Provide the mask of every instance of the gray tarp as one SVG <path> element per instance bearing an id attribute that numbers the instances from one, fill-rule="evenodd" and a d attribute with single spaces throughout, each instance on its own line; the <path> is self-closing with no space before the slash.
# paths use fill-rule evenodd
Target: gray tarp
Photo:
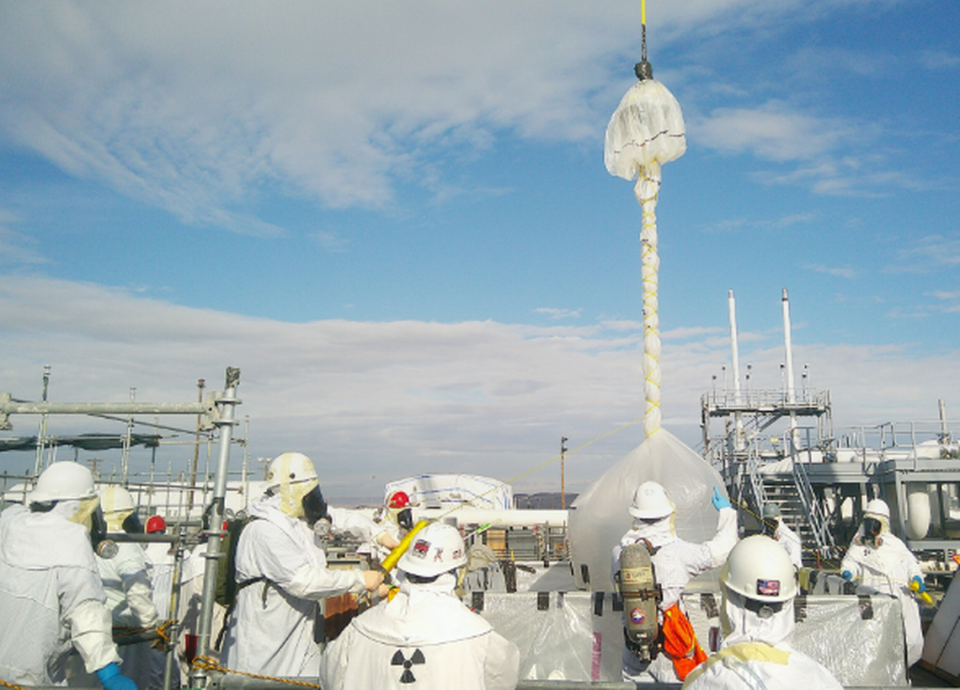
<path id="1" fill-rule="evenodd" d="M 44 441 L 44 446 L 71 446 L 89 451 L 96 451 L 112 449 L 119 449 L 124 447 L 126 435 L 92 433 L 75 436 L 65 436 L 47 437 Z M 28 437 L 0 438 L 0 451 L 23 450 L 34 450 L 37 446 L 37 436 Z M 137 434 L 130 434 L 130 446 L 158 447 L 161 437 L 157 435 Z"/>

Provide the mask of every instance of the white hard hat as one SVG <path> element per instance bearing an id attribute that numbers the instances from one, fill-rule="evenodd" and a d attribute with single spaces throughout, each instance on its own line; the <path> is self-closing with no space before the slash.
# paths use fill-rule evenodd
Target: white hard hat
<path id="1" fill-rule="evenodd" d="M 763 519 L 776 518 L 781 516 L 781 512 L 778 504 L 772 502 L 768 502 L 764 504 L 762 511 L 762 515 Z"/>
<path id="2" fill-rule="evenodd" d="M 890 512 L 889 507 L 886 502 L 881 499 L 872 499 L 865 505 L 864 514 L 880 518 L 881 517 L 889 520 L 890 516 Z"/>
<path id="3" fill-rule="evenodd" d="M 670 515 L 676 510 L 673 502 L 669 499 L 663 486 L 654 481 L 646 481 L 639 485 L 635 492 L 632 504 L 629 509 L 629 514 L 636 518 L 645 519 L 660 519 Z"/>
<path id="4" fill-rule="evenodd" d="M 466 563 L 467 559 L 464 542 L 457 527 L 443 523 L 434 522 L 420 530 L 414 538 L 412 543 L 397 563 L 397 567 L 405 572 L 422 577 L 432 577 L 457 568 Z"/>
<path id="5" fill-rule="evenodd" d="M 97 495 L 92 474 L 88 468 L 75 462 L 63 461 L 53 464 L 41 473 L 33 491 L 29 496 L 29 503 L 39 503 L 59 500 L 82 499 L 95 498 Z"/>
<path id="6" fill-rule="evenodd" d="M 275 458 L 270 465 L 267 478 L 267 490 L 280 495 L 280 510 L 286 514 L 296 518 L 305 517 L 304 498 L 315 490 L 319 491 L 319 484 L 316 471 L 312 462 L 308 457 L 301 453 L 295 452 L 286 452 Z"/>
<path id="7" fill-rule="evenodd" d="M 102 487 L 100 491 L 101 507 L 104 513 L 129 513 L 135 509 L 136 505 L 131 494 L 123 487 L 116 485 L 110 485 Z"/>
<path id="8" fill-rule="evenodd" d="M 110 531 L 119 531 L 123 530 L 125 520 L 136 511 L 136 504 L 131 493 L 119 485 L 108 485 L 100 489 L 100 505 Z"/>
<path id="9" fill-rule="evenodd" d="M 317 479 L 317 474 L 313 464 L 309 457 L 301 453 L 295 452 L 286 452 L 272 460 L 268 470 L 267 481 L 267 488 L 273 488 L 305 482 Z"/>
<path id="10" fill-rule="evenodd" d="M 747 598 L 765 602 L 782 602 L 793 598 L 797 591 L 796 571 L 785 549 L 771 538 L 761 535 L 754 535 L 741 540 L 733 548 L 720 572 L 720 582 L 731 590 Z"/>

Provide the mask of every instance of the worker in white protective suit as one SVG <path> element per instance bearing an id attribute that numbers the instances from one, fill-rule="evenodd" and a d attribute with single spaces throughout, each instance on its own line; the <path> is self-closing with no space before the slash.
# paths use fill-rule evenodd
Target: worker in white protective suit
<path id="1" fill-rule="evenodd" d="M 379 542 L 365 543 L 358 549 L 358 553 L 365 553 L 373 563 L 379 564 L 398 546 L 403 536 L 413 528 L 413 505 L 407 492 L 397 490 L 391 493 L 376 513 L 374 520 L 386 533 Z"/>
<path id="2" fill-rule="evenodd" d="M 398 561 L 400 590 L 392 600 L 361 613 L 325 650 L 321 670 L 321 686 L 326 690 L 353 690 L 358 688 L 397 689 L 413 687 L 423 690 L 512 690 L 518 682 L 519 649 L 493 630 L 489 622 L 466 607 L 455 594 L 457 571 L 467 560 L 464 542 L 458 530 L 450 525 L 434 522 L 418 532 L 409 548 Z"/>
<path id="3" fill-rule="evenodd" d="M 231 614 L 220 658 L 221 664 L 228 669 L 277 677 L 317 677 L 321 654 L 313 636 L 318 602 L 327 597 L 370 591 L 386 595 L 382 572 L 329 569 L 317 529 L 356 532 L 367 538 L 375 528 L 372 519 L 356 512 L 328 507 L 322 495 L 314 465 L 308 457 L 299 453 L 285 453 L 272 460 L 268 473 L 268 484 L 263 496 L 249 506 L 249 513 L 253 520 L 244 527 L 237 546 L 236 567 L 238 587 L 236 606 Z"/>
<path id="4" fill-rule="evenodd" d="M 152 648 L 150 641 L 123 644 L 123 636 L 132 636 L 155 628 L 160 621 L 155 604 L 143 546 L 137 543 L 119 542 L 116 555 L 109 559 L 97 557 L 97 563 L 106 595 L 106 604 L 111 614 L 123 670 L 136 683 L 139 690 L 158 690 L 162 684 L 162 676 L 158 685 L 156 677 L 151 678 L 151 668 L 159 651 Z M 118 485 L 108 485 L 100 489 L 100 504 L 110 533 L 142 534 L 144 529 L 137 512 L 137 506 L 130 492 Z M 70 686 L 89 686 L 89 681 L 81 676 L 70 680 Z"/>
<path id="5" fill-rule="evenodd" d="M 829 670 L 809 656 L 792 648 L 791 641 L 795 625 L 794 598 L 797 593 L 797 572 L 783 548 L 766 535 L 755 535 L 742 540 L 733 548 L 720 574 L 722 593 L 721 620 L 722 644 L 720 649 L 688 675 L 682 688 L 693 690 L 751 688 L 757 690 L 840 690 L 842 686 Z"/>
<path id="6" fill-rule="evenodd" d="M 628 643 L 624 645 L 622 656 L 623 680 L 636 682 L 680 682 L 699 663 L 707 658 L 696 638 L 681 599 L 687 583 L 702 572 L 721 566 L 737 540 L 737 516 L 729 501 L 715 488 L 711 503 L 719 511 L 717 532 L 711 540 L 701 544 L 687 542 L 677 537 L 675 531 L 676 509 L 662 485 L 654 481 L 645 481 L 637 488 L 629 512 L 633 519 L 633 526 L 613 549 L 612 572 L 615 584 L 619 579 L 621 550 L 628 545 L 645 543 L 650 552 L 655 579 L 662 592 L 657 606 L 659 627 L 663 640 L 662 648 L 651 661 L 642 661 Z"/>
<path id="7" fill-rule="evenodd" d="M 802 568 L 802 547 L 800 537 L 782 519 L 780 508 L 776 503 L 766 502 L 762 510 L 762 518 L 761 533 L 777 541 L 786 552 L 796 569 Z"/>
<path id="8" fill-rule="evenodd" d="M 153 541 L 146 544 L 144 550 L 145 561 L 153 596 L 153 602 L 159 618 L 164 621 L 179 617 L 171 614 L 171 597 L 176 559 L 176 548 L 173 543 Z M 166 653 L 154 648 L 151 658 L 150 687 L 162 687 L 166 661 Z M 145 532 L 149 535 L 162 536 L 166 531 L 167 527 L 165 519 L 160 515 L 153 515 L 146 521 Z M 172 681 L 173 687 L 180 687 L 179 663 L 172 666 Z M 177 644 L 177 641 L 172 641 L 168 644 Z"/>
<path id="9" fill-rule="evenodd" d="M 872 499 L 865 506 L 863 520 L 841 564 L 842 577 L 856 584 L 863 585 L 896 597 L 901 603 L 907 667 L 911 666 L 922 657 L 923 643 L 919 606 L 913 594 L 924 595 L 926 588 L 917 559 L 901 540 L 891 533 L 889 527 L 890 513 L 888 505 L 882 499 Z"/>
<path id="10" fill-rule="evenodd" d="M 87 468 L 73 462 L 56 462 L 41 474 L 26 506 L 13 505 L 2 512 L 0 523 L 0 681 L 22 685 L 49 686 L 66 682 L 66 660 L 72 648 L 77 650 L 87 672 L 94 674 L 106 690 L 136 690 L 136 683 L 120 672 L 120 658 L 112 638 L 110 613 L 105 604 L 105 593 L 97 567 L 93 544 L 101 545 L 106 529 L 92 475 Z"/>

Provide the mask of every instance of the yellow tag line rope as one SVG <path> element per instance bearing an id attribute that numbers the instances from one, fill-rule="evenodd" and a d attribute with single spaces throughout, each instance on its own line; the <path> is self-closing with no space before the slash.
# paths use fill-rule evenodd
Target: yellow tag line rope
<path id="1" fill-rule="evenodd" d="M 282 678 L 230 669 L 220 666 L 217 660 L 207 656 L 196 656 L 193 662 L 193 667 L 209 671 L 218 671 L 224 673 L 228 673 L 245 676 L 257 679 L 280 682 L 304 687 L 321 689 L 320 684 L 286 678 Z"/>
<path id="2" fill-rule="evenodd" d="M 469 500 L 448 510 L 436 519 L 441 520 L 460 509 L 470 505 L 475 501 L 482 498 L 531 474 L 559 460 L 565 455 L 570 455 L 636 424 L 644 420 L 644 417 L 639 417 L 578 446 L 568 450 L 563 454 L 555 456 L 510 479 L 499 484 Z"/>

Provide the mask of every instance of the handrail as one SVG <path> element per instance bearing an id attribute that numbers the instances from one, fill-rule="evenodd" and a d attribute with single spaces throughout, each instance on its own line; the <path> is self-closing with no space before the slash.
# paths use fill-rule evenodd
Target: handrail
<path id="1" fill-rule="evenodd" d="M 804 463 L 800 458 L 800 450 L 793 446 L 791 441 L 791 457 L 792 475 L 797 488 L 802 510 L 816 542 L 818 548 L 835 546 L 835 542 L 827 524 L 827 518 L 821 513 L 822 507 L 815 497 L 812 485 Z M 808 442 L 806 450 L 809 458 L 810 450 Z"/>

